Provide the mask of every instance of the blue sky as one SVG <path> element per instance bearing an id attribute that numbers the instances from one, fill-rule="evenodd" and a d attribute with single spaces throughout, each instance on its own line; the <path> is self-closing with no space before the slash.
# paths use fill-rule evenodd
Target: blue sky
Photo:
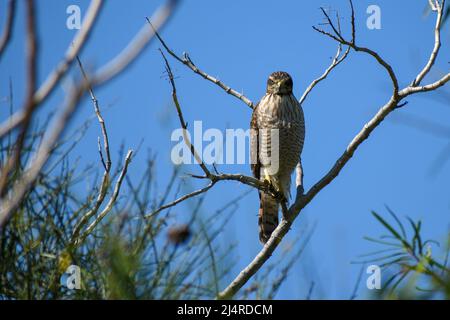
<path id="1" fill-rule="evenodd" d="M 436 93 L 418 95 L 407 99 L 409 104 L 388 117 L 360 148 L 338 177 L 306 207 L 283 243 L 287 244 L 302 236 L 303 226 L 317 224 L 306 252 L 295 265 L 286 284 L 282 286 L 277 298 L 304 298 L 312 280 L 317 284 L 312 298 L 349 298 L 361 266 L 349 264 L 359 255 L 379 248 L 362 239 L 364 235 L 379 236 L 383 230 L 370 213 L 371 209 L 387 216 L 386 204 L 401 216 L 422 219 L 425 237 L 443 241 L 449 227 L 450 207 L 449 189 L 450 165 L 444 163 L 437 175 L 430 175 L 430 169 L 439 154 L 450 141 L 450 90 L 448 85 Z M 349 10 L 347 0 L 312 1 L 216 1 L 198 0 L 182 2 L 169 24 L 162 33 L 169 46 L 180 54 L 185 50 L 199 67 L 257 102 L 264 93 L 267 76 L 273 71 L 282 70 L 289 72 L 293 78 L 295 95 L 299 98 L 308 84 L 325 70 L 335 53 L 336 43 L 312 30 L 311 26 L 323 22 L 319 6 L 329 6 L 340 11 L 344 33 L 349 34 Z M 370 56 L 352 52 L 346 61 L 312 92 L 303 106 L 306 124 L 306 140 L 302 156 L 306 190 L 319 180 L 331 167 L 352 139 L 363 126 L 390 97 L 390 81 L 385 71 Z M 169 154 L 174 143 L 169 140 L 172 130 L 180 126 L 171 102 L 170 87 L 163 74 L 164 68 L 158 49 L 160 45 L 155 40 L 128 70 L 109 84 L 98 89 L 96 95 L 103 107 L 113 106 L 103 113 L 108 126 L 114 164 L 121 161 L 116 154 L 122 142 L 128 148 L 136 148 L 143 139 L 143 150 L 132 162 L 129 172 L 131 177 L 139 177 L 145 164 L 146 148 L 157 152 L 158 180 L 161 186 L 168 181 L 172 167 Z M 409 84 L 428 59 L 433 43 L 434 16 L 423 17 L 426 1 L 386 0 L 367 1 L 355 1 L 358 45 L 373 48 L 392 65 L 402 86 Z M 175 61 L 171 60 L 186 121 L 202 120 L 204 129 L 249 128 L 250 110 L 247 106 L 196 75 Z M 87 69 L 96 69 L 114 57 L 127 43 L 161 2 L 137 0 L 132 2 L 110 1 L 106 3 L 91 37 L 81 56 Z M 40 44 L 39 75 L 40 84 L 61 59 L 75 33 L 66 28 L 66 7 L 77 3 L 84 14 L 89 1 L 61 0 L 37 0 Z M 244 199 L 220 240 L 224 246 L 231 241 L 238 244 L 233 275 L 250 262 L 260 249 L 257 232 L 258 197 L 256 191 Z M 21 1 L 14 29 L 14 39 L 0 62 L 0 97 L 7 97 L 9 76 L 13 81 L 16 107 L 21 105 L 24 91 L 24 9 Z M 216 185 L 206 198 L 206 208 L 215 208 L 246 190 L 245 186 L 231 182 Z M 100 129 L 94 124 L 74 152 L 86 162 L 99 162 L 96 141 Z M 450 31 L 448 23 L 443 30 L 443 46 L 437 63 L 425 82 L 435 80 L 448 69 Z M 423 119 L 444 126 L 443 134 L 434 134 L 403 124 L 412 117 Z M 381 10 L 381 30 L 369 30 L 366 26 L 367 6 L 377 4 Z M 93 113 L 90 101 L 86 98 L 71 126 L 75 128 Z M 60 86 L 44 106 L 46 110 L 56 109 L 65 93 Z M 250 175 L 249 165 L 222 165 L 219 169 L 224 172 L 240 172 Z M 6 0 L 0 0 L 0 22 L 5 21 Z M 7 113 L 7 104 L 0 101 L 0 116 L 3 121 Z M 186 172 L 200 173 L 199 168 L 193 165 L 182 168 Z M 199 181 L 189 181 L 186 191 L 202 185 Z M 368 292 L 361 287 L 361 298 Z"/>

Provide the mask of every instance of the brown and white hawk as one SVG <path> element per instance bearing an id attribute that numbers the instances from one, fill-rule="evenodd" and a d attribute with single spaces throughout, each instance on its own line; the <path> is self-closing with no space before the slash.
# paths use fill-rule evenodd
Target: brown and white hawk
<path id="1" fill-rule="evenodd" d="M 271 74 L 268 79 L 266 93 L 253 110 L 250 127 L 250 141 L 251 165 L 254 176 L 261 181 L 267 181 L 288 200 L 289 200 L 291 175 L 298 164 L 301 171 L 301 164 L 300 157 L 303 147 L 305 134 L 304 117 L 302 109 L 298 101 L 292 93 L 293 85 L 292 79 L 288 73 L 279 71 Z M 278 213 L 279 203 L 272 195 L 259 191 L 260 205 L 258 216 L 260 241 L 265 244 L 278 224 Z"/>

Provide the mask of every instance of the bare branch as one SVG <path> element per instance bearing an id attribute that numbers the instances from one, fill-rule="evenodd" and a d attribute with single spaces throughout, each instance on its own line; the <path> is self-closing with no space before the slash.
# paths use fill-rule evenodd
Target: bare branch
<path id="1" fill-rule="evenodd" d="M 104 160 L 103 155 L 100 148 L 100 153 L 101 159 L 106 171 L 110 171 L 111 164 L 111 160 L 108 135 L 106 128 L 105 122 L 101 114 L 98 102 L 91 85 L 89 85 L 88 88 L 94 107 L 94 110 L 100 125 L 102 133 L 105 153 L 106 155 L 106 161 Z M 89 79 L 85 71 L 79 56 L 76 57 L 76 58 L 82 74 L 86 82 L 90 84 Z"/>
<path id="2" fill-rule="evenodd" d="M 0 139 L 5 135 L 18 126 L 22 121 L 24 117 L 24 115 L 23 110 L 19 110 L 13 114 L 7 119 L 2 123 L 0 125 Z"/>
<path id="3" fill-rule="evenodd" d="M 36 180 L 50 156 L 54 146 L 61 136 L 65 129 L 66 125 L 71 119 L 79 104 L 80 100 L 86 91 L 91 87 L 102 84 L 110 80 L 122 72 L 138 55 L 146 46 L 153 37 L 154 33 L 148 32 L 148 28 L 142 28 L 141 31 L 121 53 L 116 58 L 102 69 L 89 81 L 85 81 L 70 92 L 62 109 L 60 116 L 56 118 L 52 129 L 46 136 L 39 148 L 33 160 L 28 164 L 24 173 L 21 178 L 16 181 L 11 191 L 0 200 L 0 227 L 2 227 L 12 213 L 20 204 L 25 196 Z M 168 0 L 154 15 L 154 20 L 158 22 L 158 27 L 164 25 L 178 2 L 177 0 Z M 15 114 L 6 121 L 5 125 L 0 126 L 0 137 L 13 129 L 22 122 L 25 115 L 24 113 Z M 37 104 L 44 100 L 39 100 L 39 93 L 43 87 L 46 88 L 45 92 L 49 93 L 59 81 L 62 76 L 57 68 L 55 75 L 57 82 L 50 81 L 48 87 L 45 83 L 37 93 L 33 101 Z M 99 4 L 102 0 L 93 0 L 94 6 Z M 78 52 L 75 50 L 70 52 L 74 54 L 72 61 Z M 74 47 L 81 47 L 80 43 Z M 83 43 L 84 39 L 79 41 Z M 48 95 L 42 95 L 43 98 Z M 91 18 L 92 21 L 96 19 Z"/>
<path id="4" fill-rule="evenodd" d="M 368 54 L 375 58 L 378 63 L 383 66 L 388 73 L 393 85 L 393 94 L 395 97 L 398 95 L 399 87 L 397 78 L 392 68 L 379 54 L 372 50 L 368 48 L 357 46 L 355 42 L 355 23 L 353 3 L 349 0 L 351 8 L 352 14 L 351 24 L 352 24 L 352 41 L 345 40 L 341 33 L 337 30 L 332 21 L 329 17 L 325 11 L 323 11 L 327 19 L 335 34 L 330 33 L 318 28 L 314 26 L 313 27 L 314 30 L 325 35 L 342 44 L 350 47 L 357 52 L 360 51 Z"/>
<path id="5" fill-rule="evenodd" d="M 93 216 L 95 216 L 103 203 L 107 193 L 110 182 L 110 177 L 109 172 L 105 170 L 102 179 L 98 195 L 94 205 L 90 210 L 86 212 L 76 224 L 72 236 L 73 242 L 80 237 L 79 235 L 84 227 L 89 221 Z"/>
<path id="6" fill-rule="evenodd" d="M 42 142 L 34 158 L 27 167 L 21 178 L 17 180 L 11 191 L 0 200 L 0 229 L 8 219 L 12 213 L 20 204 L 28 191 L 33 185 L 46 162 L 50 156 L 54 146 L 64 131 L 68 122 L 69 122 L 77 108 L 79 100 L 80 100 L 85 89 L 85 87 L 81 87 L 72 90 L 70 95 L 67 100 L 66 104 L 61 108 L 62 110 L 61 114 L 56 118 L 50 131 Z"/>
<path id="7" fill-rule="evenodd" d="M 92 0 L 89 7 L 80 29 L 76 34 L 70 46 L 67 50 L 64 58 L 41 86 L 37 92 L 34 99 L 36 104 L 42 103 L 53 91 L 60 80 L 66 73 L 69 68 L 76 57 L 81 51 L 89 37 L 92 29 L 97 20 L 98 15 L 103 4 L 103 0 Z"/>
<path id="8" fill-rule="evenodd" d="M 123 180 L 127 172 L 128 166 L 132 158 L 133 151 L 129 150 L 126 156 L 124 165 L 116 183 L 113 193 L 109 201 L 105 207 L 91 224 L 87 227 L 85 232 L 79 237 L 75 238 L 71 241 L 71 245 L 78 246 L 85 240 L 88 235 L 92 233 L 95 228 L 101 221 L 112 209 L 118 197 Z"/>
<path id="9" fill-rule="evenodd" d="M 210 180 L 210 184 L 203 188 L 190 193 L 183 196 L 172 202 L 162 206 L 155 210 L 145 215 L 146 218 L 150 218 L 154 216 L 160 212 L 164 210 L 180 203 L 190 198 L 194 197 L 203 193 L 207 191 L 214 186 L 217 182 L 222 181 L 236 181 L 267 193 L 274 197 L 278 199 L 281 198 L 281 194 L 275 190 L 268 184 L 261 181 L 253 177 L 240 174 L 210 174 L 209 177 L 205 175 L 202 176 L 193 174 L 189 174 L 190 177 L 198 179 L 206 179 Z"/>
<path id="10" fill-rule="evenodd" d="M 308 191 L 305 195 L 301 196 L 297 195 L 296 200 L 289 208 L 288 220 L 284 217 L 260 252 L 246 268 L 244 268 L 231 284 L 219 294 L 218 298 L 223 299 L 231 298 L 260 268 L 271 255 L 282 239 L 289 230 L 293 222 L 299 214 L 302 209 L 327 185 L 334 180 L 353 155 L 357 148 L 367 139 L 370 134 L 382 121 L 389 113 L 395 109 L 396 101 L 392 98 L 386 105 L 381 108 L 378 112 L 363 128 L 355 137 L 348 146 L 344 152 L 327 174 Z"/>
<path id="11" fill-rule="evenodd" d="M 433 0 L 428 0 L 430 7 L 432 11 L 437 11 L 437 8 L 433 2 Z"/>
<path id="12" fill-rule="evenodd" d="M 436 4 L 435 11 L 437 11 L 437 16 L 435 28 L 434 32 L 435 36 L 435 44 L 429 59 L 426 65 L 423 70 L 422 70 L 411 84 L 412 87 L 418 86 L 431 69 L 435 62 L 441 46 L 440 35 L 440 30 L 444 8 L 445 0 L 442 0 L 441 6 L 437 1 Z"/>
<path id="13" fill-rule="evenodd" d="M 162 50 L 160 49 L 161 54 L 164 61 L 166 70 L 172 89 L 172 98 L 177 111 L 178 118 L 183 131 L 183 140 L 190 150 L 196 161 L 200 166 L 205 174 L 204 176 L 195 175 L 191 175 L 191 177 L 202 179 L 210 179 L 210 184 L 203 188 L 183 196 L 169 204 L 165 205 L 146 215 L 147 218 L 152 217 L 163 210 L 171 207 L 197 195 L 204 193 L 214 186 L 216 182 L 220 181 L 231 180 L 238 181 L 242 183 L 264 191 L 269 193 L 276 197 L 280 196 L 267 185 L 257 179 L 239 174 L 215 174 L 211 173 L 204 163 L 200 156 L 191 142 L 187 133 L 187 126 L 178 100 L 176 87 L 174 79 L 174 76 L 169 63 Z M 172 52 L 163 44 L 168 52 Z M 159 39 L 159 37 L 155 29 L 155 33 Z M 180 58 L 174 56 L 177 60 Z"/>
<path id="14" fill-rule="evenodd" d="M 151 218 L 163 210 L 174 206 L 186 200 L 208 191 L 217 182 L 212 178 L 213 176 L 209 170 L 203 162 L 200 156 L 197 152 L 194 146 L 191 142 L 187 133 L 187 125 L 184 119 L 180 104 L 178 100 L 176 87 L 174 79 L 174 76 L 169 63 L 162 50 L 160 49 L 161 54 L 165 64 L 166 72 L 168 76 L 172 89 L 172 97 L 183 133 L 183 140 L 190 150 L 191 153 L 205 174 L 204 178 L 211 179 L 211 182 L 205 187 L 185 195 L 166 205 L 162 205 L 157 209 L 150 213 L 145 216 L 147 218 Z M 157 34 L 155 29 L 153 29 L 156 35 Z"/>
<path id="15" fill-rule="evenodd" d="M 379 110 L 371 120 L 365 124 L 361 130 L 353 139 L 349 144 L 343 153 L 326 175 L 310 188 L 308 192 L 303 196 L 298 190 L 295 202 L 290 206 L 288 217 L 284 216 L 280 223 L 262 249 L 248 266 L 243 269 L 238 275 L 217 297 L 219 299 L 228 299 L 233 297 L 238 291 L 262 266 L 270 257 L 282 239 L 287 233 L 291 227 L 293 222 L 297 217 L 301 211 L 319 192 L 336 178 L 351 158 L 357 149 L 391 112 L 406 104 L 401 102 L 401 100 L 411 94 L 418 92 L 422 92 L 434 90 L 442 86 L 450 80 L 450 73 L 434 83 L 422 87 L 410 86 L 398 92 L 398 88 L 397 79 L 391 67 L 376 53 L 372 50 L 356 46 L 353 41 L 349 42 L 340 40 L 339 35 L 334 35 L 319 29 L 315 28 L 318 31 L 332 38 L 341 43 L 349 46 L 358 51 L 362 51 L 370 54 L 387 70 L 392 80 L 394 86 L 394 90 L 393 94 L 387 103 L 382 107 Z M 353 6 L 350 0 L 352 11 L 352 24 L 354 27 L 354 17 Z M 301 167 L 298 168 L 297 178 L 302 176 Z M 429 61 L 436 58 L 432 55 Z M 356 35 L 352 34 L 353 40 Z"/>
<path id="16" fill-rule="evenodd" d="M 410 86 L 400 91 L 399 94 L 401 97 L 405 97 L 411 94 L 422 92 L 426 92 L 438 89 L 439 88 L 446 84 L 450 79 L 450 73 L 448 73 L 440 79 L 430 84 L 422 86 L 418 86 L 412 87 Z"/>
<path id="17" fill-rule="evenodd" d="M 350 50 L 350 46 L 348 46 L 346 50 L 342 56 L 341 57 L 342 48 L 342 44 L 340 43 L 339 42 L 336 54 L 332 61 L 330 65 L 320 77 L 316 79 L 308 86 L 299 100 L 299 104 L 303 104 L 309 94 L 316 85 L 327 77 L 333 69 L 339 65 L 348 55 Z M 340 28 L 339 15 L 337 15 L 338 27 L 338 31 L 340 34 Z"/>
<path id="18" fill-rule="evenodd" d="M 237 181 L 239 182 L 269 193 L 274 197 L 278 197 L 279 195 L 275 193 L 271 190 L 269 189 L 269 185 L 253 177 L 247 176 L 240 174 L 220 174 L 218 175 L 212 175 L 211 179 L 215 181 Z"/>
<path id="19" fill-rule="evenodd" d="M 203 188 L 183 196 L 171 203 L 164 205 L 150 213 L 146 215 L 147 219 L 151 217 L 162 211 L 188 199 L 207 191 L 212 187 L 219 181 L 236 181 L 267 193 L 274 197 L 278 199 L 281 197 L 281 194 L 275 190 L 268 184 L 261 181 L 253 177 L 248 176 L 241 174 L 214 174 L 210 173 L 209 177 L 205 175 L 203 176 L 191 174 L 189 175 L 193 178 L 202 179 L 206 179 L 210 180 L 210 184 Z"/>
<path id="20" fill-rule="evenodd" d="M 75 36 L 71 45 L 67 50 L 64 58 L 55 69 L 47 78 L 34 95 L 32 104 L 39 105 L 51 94 L 59 82 L 66 73 L 76 56 L 84 46 L 99 13 L 103 0 L 92 0 L 81 27 Z M 26 114 L 25 110 L 21 109 L 0 125 L 0 138 L 21 124 L 28 115 Z"/>
<path id="21" fill-rule="evenodd" d="M 100 138 L 99 136 L 97 140 L 98 150 L 101 162 L 106 172 L 108 169 L 108 168 L 103 155 L 102 148 L 100 140 Z"/>
<path id="22" fill-rule="evenodd" d="M 174 58 L 178 61 L 186 66 L 190 69 L 195 73 L 201 76 L 205 79 L 217 85 L 227 93 L 237 98 L 253 109 L 254 105 L 252 101 L 242 94 L 233 89 L 222 82 L 216 78 L 213 77 L 198 68 L 192 61 L 186 52 L 183 57 L 178 56 L 174 51 L 170 49 L 162 38 L 157 31 L 151 22 L 153 19 L 146 18 L 148 23 L 151 27 L 156 36 L 161 43 L 165 50 Z"/>
<path id="23" fill-rule="evenodd" d="M 352 39 L 351 41 L 354 45 L 356 41 L 356 35 L 355 18 L 355 13 L 353 3 L 351 0 L 349 0 L 351 9 L 351 21 Z"/>
<path id="24" fill-rule="evenodd" d="M 77 56 L 76 58 L 85 82 L 87 83 L 88 90 L 90 94 L 92 102 L 93 102 L 94 110 L 100 125 L 103 137 L 104 143 L 104 147 L 106 155 L 106 162 L 103 156 L 101 149 L 100 138 L 98 138 L 99 152 L 101 161 L 105 169 L 100 186 L 99 193 L 93 208 L 83 215 L 76 225 L 73 232 L 72 239 L 76 240 L 79 236 L 79 234 L 83 228 L 89 221 L 97 213 L 104 201 L 110 184 L 110 176 L 111 160 L 109 148 L 109 141 L 105 123 L 100 111 L 98 101 L 90 84 L 89 79 L 84 69 L 81 59 Z"/>
<path id="25" fill-rule="evenodd" d="M 164 210 L 174 206 L 182 202 L 208 191 L 210 189 L 214 186 L 215 182 L 211 181 L 207 186 L 185 195 L 169 203 L 161 206 L 157 209 L 148 214 L 145 215 L 145 218 L 152 218 L 160 212 Z"/>
<path id="26" fill-rule="evenodd" d="M 192 175 L 192 177 L 202 179 L 208 179 L 212 182 L 203 188 L 183 196 L 172 202 L 166 205 L 164 205 L 145 216 L 148 218 L 152 217 L 163 210 L 178 204 L 190 198 L 194 197 L 207 191 L 214 186 L 217 181 L 234 180 L 265 191 L 270 192 L 267 185 L 257 179 L 239 174 L 212 174 L 206 166 L 187 135 L 187 126 L 178 100 L 176 87 L 174 79 L 174 76 L 169 63 L 162 50 L 160 50 L 163 59 L 165 63 L 166 70 L 172 89 L 172 97 L 183 132 L 183 138 L 185 143 L 200 166 L 205 174 L 204 176 Z"/>
<path id="27" fill-rule="evenodd" d="M 97 85 L 104 83 L 114 77 L 121 72 L 131 63 L 137 58 L 148 45 L 151 39 L 153 39 L 155 32 L 144 25 L 133 39 L 122 52 L 121 52 L 111 61 L 99 70 L 93 77 L 93 83 Z M 164 4 L 160 6 L 156 12 L 151 17 L 152 21 L 154 21 L 156 30 L 161 29 L 168 21 L 179 2 L 178 0 L 167 0 Z"/>
<path id="28" fill-rule="evenodd" d="M 166 71 L 168 75 L 170 83 L 172 87 L 172 98 L 176 109 L 180 124 L 183 130 L 183 138 L 185 143 L 189 148 L 191 152 L 195 159 L 202 169 L 208 178 L 212 176 L 209 170 L 206 166 L 198 153 L 195 149 L 188 136 L 187 131 L 187 126 L 183 116 L 181 108 L 178 100 L 175 83 L 173 74 L 170 66 L 162 50 L 160 51 L 165 63 Z"/>
<path id="29" fill-rule="evenodd" d="M 4 30 L 0 39 L 0 59 L 1 57 L 3 52 L 7 46 L 11 37 L 12 32 L 12 28 L 14 23 L 15 16 L 16 0 L 9 0 L 8 3 L 7 9 L 6 20 Z"/>
<path id="30" fill-rule="evenodd" d="M 328 22 L 328 26 L 329 24 L 336 35 L 339 39 L 339 41 L 343 42 L 345 41 L 342 35 L 341 34 L 341 30 L 337 30 L 337 29 L 334 25 L 334 24 L 326 11 L 323 7 L 320 8 L 323 14 L 327 20 Z M 338 21 L 339 23 L 339 20 Z"/>

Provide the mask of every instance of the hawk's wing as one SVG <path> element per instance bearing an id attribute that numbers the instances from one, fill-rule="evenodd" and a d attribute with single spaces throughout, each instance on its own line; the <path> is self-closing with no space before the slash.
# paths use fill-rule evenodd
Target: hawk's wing
<path id="1" fill-rule="evenodd" d="M 251 167 L 253 174 L 255 178 L 260 179 L 260 170 L 261 164 L 259 158 L 259 129 L 257 121 L 257 110 L 259 103 L 254 107 L 251 119 L 250 126 L 250 151 Z"/>

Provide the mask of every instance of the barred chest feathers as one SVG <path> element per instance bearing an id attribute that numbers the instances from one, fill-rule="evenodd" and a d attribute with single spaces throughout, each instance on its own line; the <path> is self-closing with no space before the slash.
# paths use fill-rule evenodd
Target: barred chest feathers
<path id="1" fill-rule="evenodd" d="M 250 124 L 251 130 L 251 151 L 252 163 L 252 169 L 254 176 L 262 181 L 268 181 L 275 189 L 283 194 L 285 199 L 289 199 L 291 175 L 297 165 L 301 168 L 301 162 L 300 155 L 303 148 L 305 129 L 303 112 L 299 103 L 292 93 L 293 81 L 289 74 L 285 72 L 279 71 L 271 74 L 268 79 L 266 93 L 255 108 L 253 112 Z M 259 191 L 260 205 L 258 212 L 259 238 L 262 243 L 266 243 L 278 224 L 279 199 L 275 198 L 268 193 Z"/>
<path id="2" fill-rule="evenodd" d="M 293 94 L 280 95 L 267 93 L 261 100 L 258 107 L 257 120 L 259 129 L 279 129 L 279 170 L 281 173 L 290 172 L 294 169 L 299 159 L 303 147 L 305 134 L 304 119 L 302 108 Z M 271 148 L 270 132 L 262 130 L 260 138 L 260 144 L 263 148 L 259 149 L 261 158 L 271 154 L 271 150 L 265 150 L 264 146 Z"/>

